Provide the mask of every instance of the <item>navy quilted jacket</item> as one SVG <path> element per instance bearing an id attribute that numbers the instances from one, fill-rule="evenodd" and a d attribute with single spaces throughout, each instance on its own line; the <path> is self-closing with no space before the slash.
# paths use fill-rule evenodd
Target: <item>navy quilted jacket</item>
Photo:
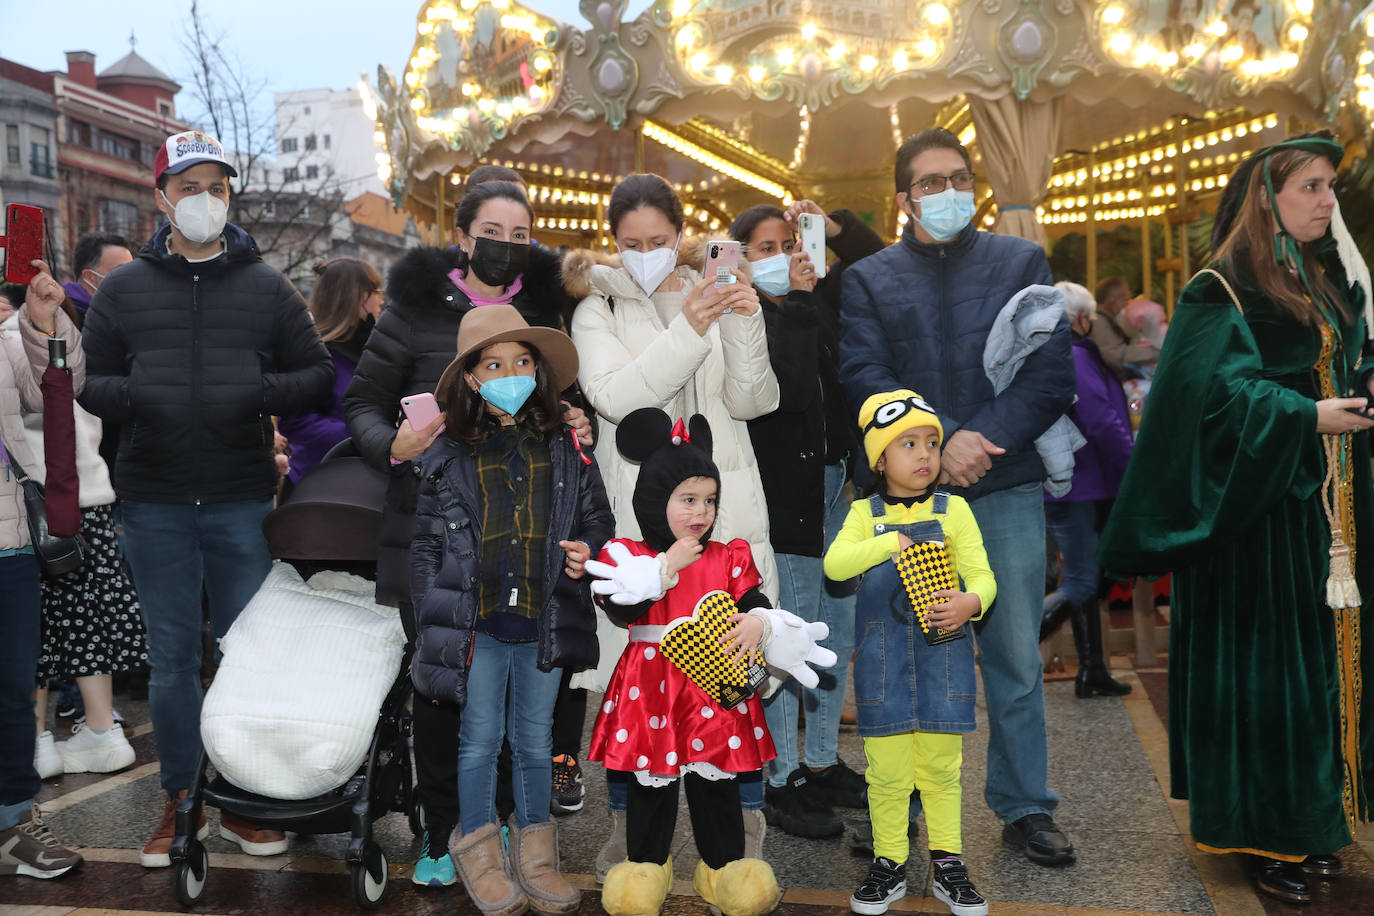
<path id="1" fill-rule="evenodd" d="M 919 242 L 909 229 L 898 242 L 848 268 L 842 286 L 840 380 L 855 415 L 863 401 L 873 393 L 908 387 L 923 395 L 938 411 L 946 439 L 961 427 L 975 430 L 1008 452 L 992 458 L 992 469 L 974 488 L 950 490 L 969 499 L 1044 478 L 1044 468 L 1034 448 L 1034 440 L 1070 407 L 1074 397 L 1075 373 L 1068 322 L 1063 318 L 1049 341 L 1026 361 L 1010 386 L 997 397 L 983 369 L 983 348 L 995 318 L 1015 293 L 1032 284 L 1051 284 L 1052 277 L 1042 248 L 1029 240 L 979 231 L 970 225 L 951 241 L 937 245 Z"/>
<path id="2" fill-rule="evenodd" d="M 230 223 L 224 228 L 225 254 L 211 261 L 194 264 L 167 251 L 168 225 L 157 232 L 135 260 L 110 275 L 95 294 L 82 331 L 88 377 L 79 403 L 101 419 L 122 424 L 113 486 L 121 499 L 163 503 L 220 502 L 271 498 L 277 485 L 272 417 L 298 415 L 314 409 L 328 397 L 334 377 L 333 360 L 321 341 L 302 297 L 288 279 L 263 261 L 252 237 Z"/>

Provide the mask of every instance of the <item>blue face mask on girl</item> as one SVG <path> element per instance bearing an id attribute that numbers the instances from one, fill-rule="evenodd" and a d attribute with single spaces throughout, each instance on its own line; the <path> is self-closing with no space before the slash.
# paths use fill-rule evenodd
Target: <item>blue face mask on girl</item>
<path id="1" fill-rule="evenodd" d="M 532 376 L 517 375 L 499 377 L 480 383 L 478 393 L 488 403 L 507 414 L 514 417 L 526 402 L 536 387 L 536 379 Z"/>
<path id="2" fill-rule="evenodd" d="M 957 235 L 969 224 L 976 210 L 973 191 L 959 191 L 950 187 L 938 193 L 918 198 L 921 214 L 916 220 L 927 233 L 938 242 L 947 241 Z"/>
<path id="3" fill-rule="evenodd" d="M 790 256 L 784 252 L 752 262 L 753 282 L 758 289 L 771 296 L 780 297 L 786 295 L 791 289 L 790 272 Z"/>

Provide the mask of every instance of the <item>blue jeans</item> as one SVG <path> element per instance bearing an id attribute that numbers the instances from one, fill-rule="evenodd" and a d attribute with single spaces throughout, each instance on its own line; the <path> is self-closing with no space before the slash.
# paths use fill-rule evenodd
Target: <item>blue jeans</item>
<path id="1" fill-rule="evenodd" d="M 538 642 L 503 643 L 483 633 L 476 633 L 467 682 L 467 701 L 462 713 L 458 757 L 458 785 L 459 813 L 463 835 L 497 822 L 496 801 L 497 758 L 507 734 L 511 745 L 516 822 L 520 829 L 550 818 L 553 711 L 562 675 L 561 667 L 545 673 L 537 669 Z"/>
<path id="2" fill-rule="evenodd" d="M 12 828 L 28 813 L 30 802 L 39 791 L 41 781 L 33 766 L 35 726 L 32 695 L 40 648 L 41 593 L 39 564 L 32 552 L 0 557 L 0 750 L 0 830 Z"/>
<path id="3" fill-rule="evenodd" d="M 207 597 L 213 637 L 220 640 L 265 579 L 272 562 L 261 528 L 264 516 L 272 509 L 272 499 L 195 505 L 122 501 L 117 509 L 121 548 L 133 574 L 146 628 L 150 671 L 149 702 L 163 787 L 171 796 L 192 786 L 201 749 L 200 737 L 202 636 L 202 593 Z"/>
<path id="4" fill-rule="evenodd" d="M 1053 536 L 1062 558 L 1062 580 L 1059 590 L 1074 604 L 1085 604 L 1096 598 L 1098 591 L 1099 569 L 1094 560 L 1097 541 L 1096 523 L 1097 505 L 1093 500 L 1072 502 L 1045 502 L 1046 527 Z"/>
<path id="5" fill-rule="evenodd" d="M 1042 665 L 1038 644 L 1039 624 L 1042 616 L 1045 557 L 1045 518 L 1042 487 L 1038 481 L 981 496 L 970 504 L 979 527 L 999 592 L 985 623 L 976 635 L 989 721 L 985 800 L 994 813 L 1007 824 L 1031 813 L 1053 813 L 1059 798 L 1047 787 L 1048 767 Z"/>
<path id="6" fill-rule="evenodd" d="M 779 756 L 769 764 L 769 783 L 775 787 L 784 785 L 789 774 L 798 768 L 798 711 L 803 708 L 806 718 L 805 763 L 818 770 L 838 762 L 838 733 L 846 689 L 848 668 L 854 645 L 854 595 L 838 598 L 831 595 L 825 584 L 821 558 L 777 553 L 781 607 L 809 621 L 823 620 L 831 630 L 823 644 L 838 655 L 835 666 L 817 670 L 820 682 L 816 688 L 804 691 L 794 679 L 788 679 L 764 705 L 766 720 Z M 844 498 L 845 465 L 836 463 L 825 468 L 825 544 L 827 548 L 844 524 L 850 502 Z"/>

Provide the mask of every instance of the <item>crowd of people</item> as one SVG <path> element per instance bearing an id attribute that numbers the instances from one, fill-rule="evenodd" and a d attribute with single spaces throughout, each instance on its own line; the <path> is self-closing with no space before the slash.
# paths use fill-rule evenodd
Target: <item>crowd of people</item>
<path id="1" fill-rule="evenodd" d="M 853 213 L 807 202 L 745 209 L 728 229 L 744 256 L 728 274 L 704 271 L 707 243 L 687 233 L 682 200 L 663 177 L 635 173 L 618 182 L 606 209 L 616 253 L 552 250 L 531 237 L 537 214 L 518 171 L 487 165 L 468 175 L 450 247 L 417 247 L 382 275 L 355 257 L 320 264 L 307 302 L 226 216 L 234 169 L 216 143 L 171 136 L 155 158 L 156 202 L 168 221 L 136 255 L 114 235 L 82 239 L 65 290 L 44 266 L 27 288 L 7 289 L 0 373 L 0 570 L 4 753 L 0 757 L 0 873 L 55 878 L 82 861 L 47 829 L 34 799 L 40 779 L 66 772 L 117 772 L 135 759 L 113 704 L 112 678 L 144 666 L 165 803 L 139 862 L 168 867 L 178 801 L 191 789 L 199 757 L 203 617 L 216 641 L 226 634 L 272 565 L 261 523 L 279 499 L 344 441 L 388 480 L 375 571 L 377 602 L 397 609 L 412 651 L 414 760 L 424 831 L 412 881 L 435 888 L 459 883 L 486 916 L 575 911 L 582 894 L 561 875 L 554 817 L 583 809 L 583 762 L 605 767 L 609 813 L 595 871 L 611 916 L 656 915 L 672 885 L 671 843 L 681 781 L 701 854 L 695 890 L 726 916 L 762 916 L 780 900 L 763 841 L 768 825 L 805 838 L 842 833 L 835 807 L 867 809 L 870 825 L 855 838 L 873 857 L 850 908 L 877 916 L 903 896 L 915 818 L 925 813 L 934 893 L 957 916 L 988 913 L 962 858 L 962 739 L 974 729 L 979 673 L 988 713 L 985 802 L 1002 823 L 1002 842 L 1043 867 L 1073 864 L 1081 852 L 1055 820 L 1039 642 L 1070 620 L 1078 653 L 1078 697 L 1129 693 L 1109 672 L 1098 606 L 1105 574 L 1173 574 L 1169 721 L 1174 795 L 1192 801 L 1192 834 L 1203 850 L 1248 854 L 1258 889 L 1293 903 L 1308 902 L 1313 878 L 1333 876 L 1374 791 L 1374 703 L 1358 687 L 1371 665 L 1359 648 L 1374 563 L 1356 548 L 1370 521 L 1370 372 L 1361 364 L 1371 280 L 1341 224 L 1331 184 L 1343 150 L 1326 135 L 1307 135 L 1261 150 L 1242 162 L 1221 203 L 1211 264 L 1184 288 L 1172 321 L 1114 277 L 1094 291 L 1054 279 L 1040 245 L 976 228 L 972 160 L 953 133 L 930 128 L 904 141 L 894 157 L 894 200 L 908 220 L 891 246 Z M 16 472 L 43 473 L 43 410 L 38 384 L 52 336 L 68 341 L 86 560 L 76 572 L 40 580 Z M 683 618 L 705 625 L 720 614 L 722 658 L 749 676 L 735 692 L 694 672 L 673 635 Z M 286 852 L 289 837 L 221 811 L 218 834 L 253 856 Z M 46 729 L 49 682 L 74 680 L 86 717 L 65 742 Z M 851 665 L 863 774 L 837 753 Z M 802 217 L 820 218 L 833 262 L 815 265 L 797 242 Z M 1151 408 L 1136 438 L 1122 380 L 1149 379 Z M 433 395 L 437 414 L 413 425 L 401 402 Z M 1046 594 L 1047 529 L 1062 563 L 1062 581 Z M 948 576 L 917 600 L 922 563 Z M 584 736 L 589 691 L 598 714 Z"/>

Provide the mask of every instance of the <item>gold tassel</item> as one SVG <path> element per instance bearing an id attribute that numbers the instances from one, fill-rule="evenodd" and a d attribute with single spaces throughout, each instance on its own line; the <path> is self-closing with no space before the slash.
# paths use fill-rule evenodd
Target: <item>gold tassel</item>
<path id="1" fill-rule="evenodd" d="M 1339 531 L 1332 531 L 1330 551 L 1330 565 L 1326 591 L 1326 601 L 1329 607 L 1336 609 L 1361 607 L 1361 598 L 1351 567 L 1350 550 Z"/>

